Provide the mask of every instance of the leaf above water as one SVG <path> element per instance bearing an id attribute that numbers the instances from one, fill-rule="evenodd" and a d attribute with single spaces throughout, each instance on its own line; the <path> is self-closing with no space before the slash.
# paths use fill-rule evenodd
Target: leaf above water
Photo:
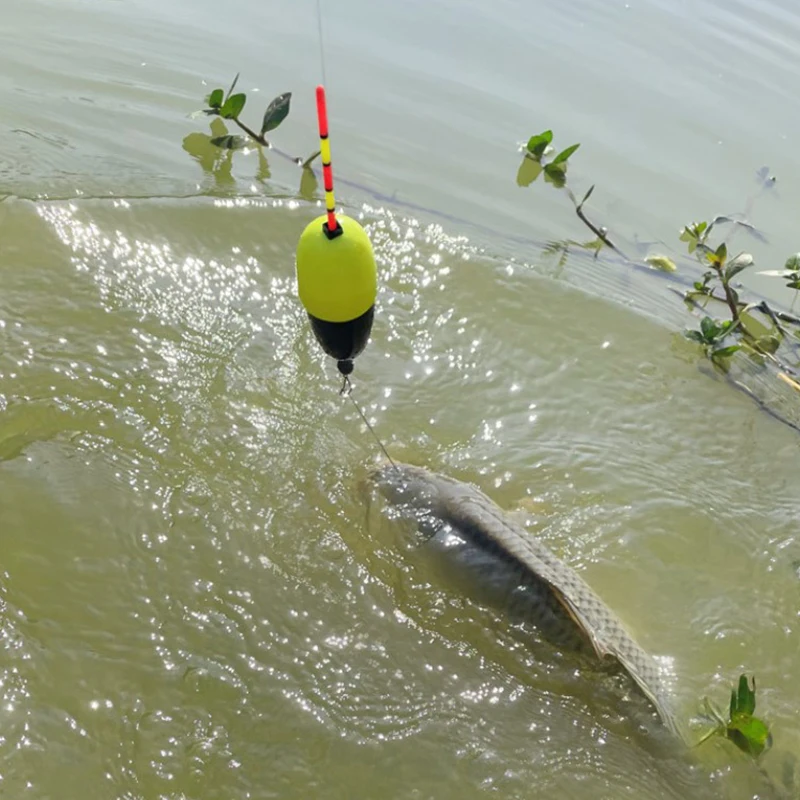
<path id="1" fill-rule="evenodd" d="M 754 262 L 753 256 L 750 254 L 742 251 L 729 262 L 725 270 L 725 276 L 726 280 L 729 280 L 737 274 L 752 265 Z"/>
<path id="2" fill-rule="evenodd" d="M 720 329 L 717 323 L 710 317 L 706 316 L 701 321 L 701 331 L 703 336 L 706 341 L 711 342 L 719 334 Z"/>
<path id="3" fill-rule="evenodd" d="M 687 243 L 689 253 L 693 253 L 697 246 L 703 242 L 708 234 L 708 223 L 704 221 L 697 223 L 693 223 L 686 225 L 680 235 L 679 239 Z"/>
<path id="4" fill-rule="evenodd" d="M 721 268 L 725 263 L 727 256 L 727 248 L 725 242 L 722 242 L 715 251 L 710 251 L 705 254 L 709 262 L 717 268 Z"/>
<path id="5" fill-rule="evenodd" d="M 567 160 L 580 146 L 580 144 L 575 144 L 561 151 L 550 163 L 553 165 L 557 165 L 567 161 Z"/>
<path id="6" fill-rule="evenodd" d="M 558 164 L 551 162 L 544 166 L 545 181 L 553 184 L 557 188 L 561 188 L 565 185 L 566 179 L 566 170 L 567 164 L 564 162 Z"/>
<path id="7" fill-rule="evenodd" d="M 243 93 L 239 93 L 229 97 L 220 110 L 220 116 L 227 119 L 237 119 L 246 104 L 246 95 Z"/>
<path id="8" fill-rule="evenodd" d="M 262 123 L 261 132 L 262 137 L 267 132 L 273 130 L 279 126 L 288 115 L 290 110 L 291 92 L 286 92 L 273 99 L 267 108 L 264 115 Z"/>
<path id="9" fill-rule="evenodd" d="M 785 269 L 792 271 L 800 271 L 800 253 L 796 253 L 788 258 L 785 264 Z"/>
<path id="10" fill-rule="evenodd" d="M 535 159 L 540 159 L 552 141 L 553 137 L 552 130 L 548 130 L 540 134 L 530 137 L 527 144 L 527 150 Z"/>
<path id="11" fill-rule="evenodd" d="M 688 340 L 696 342 L 700 344 L 705 344 L 705 338 L 701 332 L 696 330 L 685 330 L 684 335 Z"/>
<path id="12" fill-rule="evenodd" d="M 217 109 L 221 107 L 223 102 L 223 90 L 219 88 L 214 90 L 208 95 L 207 100 L 209 107 L 213 109 Z"/>
<path id="13" fill-rule="evenodd" d="M 717 358 L 726 358 L 731 356 L 741 349 L 741 345 L 733 345 L 725 347 L 715 349 L 712 353 L 712 357 Z"/>

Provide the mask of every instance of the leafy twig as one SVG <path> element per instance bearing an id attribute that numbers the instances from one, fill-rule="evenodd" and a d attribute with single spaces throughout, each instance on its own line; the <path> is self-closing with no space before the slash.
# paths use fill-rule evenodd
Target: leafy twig
<path id="1" fill-rule="evenodd" d="M 607 236 L 607 229 L 601 227 L 599 228 L 590 221 L 583 211 L 583 206 L 594 191 L 595 185 L 592 185 L 579 204 L 573 192 L 567 186 L 567 192 L 575 206 L 576 214 L 583 223 L 607 246 L 623 255 L 620 251 Z"/>

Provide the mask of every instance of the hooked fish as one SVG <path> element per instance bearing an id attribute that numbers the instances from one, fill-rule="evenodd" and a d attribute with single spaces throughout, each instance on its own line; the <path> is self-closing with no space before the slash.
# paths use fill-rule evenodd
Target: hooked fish
<path id="1" fill-rule="evenodd" d="M 628 675 L 652 706 L 667 729 L 680 739 L 684 738 L 656 662 L 634 639 L 616 615 L 578 574 L 500 509 L 498 505 L 475 486 L 418 466 L 397 462 L 381 465 L 370 472 L 369 479 L 390 504 L 405 516 L 411 516 L 420 530 L 449 551 L 451 558 L 463 573 L 484 584 L 482 588 L 507 609 L 530 620 L 547 640 L 561 647 L 587 652 L 604 664 L 612 662 Z M 453 536 L 465 546 L 446 546 L 443 540 Z"/>

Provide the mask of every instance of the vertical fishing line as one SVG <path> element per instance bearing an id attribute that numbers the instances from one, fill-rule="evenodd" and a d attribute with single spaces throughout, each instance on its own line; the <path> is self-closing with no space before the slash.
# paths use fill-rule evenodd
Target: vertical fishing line
<path id="1" fill-rule="evenodd" d="M 321 0 L 317 0 L 316 4 L 317 6 L 318 30 L 320 59 L 322 78 L 322 82 L 327 88 L 328 84 L 326 74 L 326 70 L 323 40 L 323 28 L 321 4 Z"/>
<path id="2" fill-rule="evenodd" d="M 328 86 L 324 48 L 324 39 L 322 15 L 322 0 L 316 0 L 319 44 L 320 62 L 322 77 L 322 86 L 317 88 L 317 102 L 321 141 L 321 152 L 328 157 L 323 157 L 323 167 L 328 162 L 325 170 L 326 206 L 330 200 L 330 207 L 326 207 L 331 225 L 331 232 L 335 232 L 337 225 L 335 217 L 335 204 L 333 193 L 332 173 L 330 166 L 330 153 L 328 141 L 328 133 L 327 112 L 324 87 Z M 377 433 L 353 395 L 353 387 L 347 372 L 343 372 L 343 382 L 340 395 L 349 397 L 356 411 L 372 436 L 383 454 L 394 469 L 398 468 Z"/>
<path id="3" fill-rule="evenodd" d="M 353 396 L 353 387 L 348 376 L 345 376 L 340 394 L 350 398 L 357 412 L 378 445 L 383 454 L 387 459 L 393 468 L 397 470 L 397 466 L 389 454 L 387 450 L 363 411 Z"/>

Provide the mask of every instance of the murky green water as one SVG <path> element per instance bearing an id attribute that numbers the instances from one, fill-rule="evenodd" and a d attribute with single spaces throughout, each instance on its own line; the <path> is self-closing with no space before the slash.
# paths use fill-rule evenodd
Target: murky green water
<path id="1" fill-rule="evenodd" d="M 0 796 L 12 798 L 534 798 L 558 792 L 569 798 L 753 796 L 748 763 L 723 746 L 703 748 L 699 757 L 715 774 L 694 774 L 644 748 L 610 693 L 590 686 L 573 661 L 523 647 L 492 614 L 455 595 L 423 557 L 400 546 L 390 527 L 370 521 L 358 483 L 375 448 L 352 408 L 339 398 L 336 372 L 314 344 L 294 293 L 294 249 L 301 229 L 317 211 L 301 195 L 299 169 L 273 151 L 215 164 L 203 141 L 208 121 L 188 119 L 206 89 L 240 72 L 251 103 L 291 89 L 293 112 L 273 138 L 281 150 L 306 155 L 314 150 L 313 86 L 321 79 L 314 2 L 173 3 L 62 0 L 5 4 L 0 37 L 0 297 Z M 741 670 L 758 674 L 760 711 L 773 725 L 776 746 L 764 765 L 779 778 L 786 752 L 800 754 L 797 718 L 799 439 L 742 395 L 700 373 L 694 350 L 679 338 L 680 304 L 660 308 L 661 284 L 573 256 L 561 271 L 540 250 L 549 239 L 585 237 L 565 198 L 544 184 L 518 188 L 516 142 L 549 126 L 562 144 L 582 141 L 569 175 L 581 188 L 597 182 L 592 212 L 623 243 L 658 241 L 670 253 L 684 221 L 743 209 L 762 163 L 779 176 L 775 192 L 757 200 L 752 216 L 771 241 L 751 244 L 760 268 L 776 268 L 795 249 L 800 170 L 793 145 L 799 16 L 790 3 L 574 3 L 547 7 L 512 1 L 390 4 L 348 0 L 325 12 L 326 63 L 339 200 L 363 216 L 378 255 L 382 289 L 372 343 L 357 364 L 356 396 L 394 452 L 477 483 L 507 508 L 526 502 L 533 531 L 585 576 L 669 671 L 685 718 L 709 695 L 722 704 Z M 747 285 L 781 300 L 781 285 L 752 274 Z"/>

